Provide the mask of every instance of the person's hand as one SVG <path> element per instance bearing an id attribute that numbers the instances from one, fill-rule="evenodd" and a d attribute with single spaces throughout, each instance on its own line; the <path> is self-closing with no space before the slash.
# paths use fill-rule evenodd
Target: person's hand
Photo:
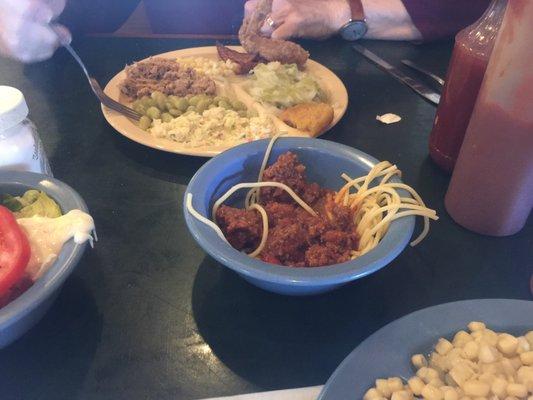
<path id="1" fill-rule="evenodd" d="M 350 8 L 347 0 L 273 0 L 271 14 L 261 29 L 261 33 L 266 36 L 270 36 L 275 39 L 287 39 L 293 37 L 324 38 L 337 33 L 342 26 L 349 21 L 351 14 Z M 248 0 L 245 4 L 245 14 L 248 15 L 255 9 L 256 5 L 259 0 Z"/>
<path id="2" fill-rule="evenodd" d="M 351 19 L 351 10 L 347 0 L 272 0 L 272 13 L 261 29 L 262 34 L 277 39 L 286 39 L 294 37 L 323 38 L 337 33 L 343 25 Z M 420 40 L 422 36 L 416 27 L 401 0 L 361 0 L 365 14 L 368 30 L 364 38 L 373 39 L 398 40 Z M 255 8 L 259 0 L 248 0 L 245 4 L 245 14 L 249 15 Z"/>
<path id="3" fill-rule="evenodd" d="M 64 10 L 66 0 L 0 0 L 0 54 L 26 62 L 40 61 L 50 57 L 61 43 L 69 43 L 71 39 L 70 33 L 65 27 L 51 22 Z"/>

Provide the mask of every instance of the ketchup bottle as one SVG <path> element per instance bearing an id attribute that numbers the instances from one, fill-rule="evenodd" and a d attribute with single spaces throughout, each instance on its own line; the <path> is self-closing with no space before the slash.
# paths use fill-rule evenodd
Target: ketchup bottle
<path id="1" fill-rule="evenodd" d="M 494 48 L 457 161 L 445 199 L 446 209 L 454 220 L 461 225 L 478 233 L 497 236 L 511 235 L 519 231 L 524 225 L 533 207 L 533 52 L 531 48 L 531 40 L 533 33 L 533 0 L 510 0 Z"/>
<path id="2" fill-rule="evenodd" d="M 507 2 L 507 0 L 493 0 L 485 12 L 478 21 L 462 30 L 456 35 L 455 44 L 447 74 L 443 93 L 437 111 L 429 141 L 429 149 L 431 158 L 443 169 L 449 172 L 453 170 L 468 124 L 497 34 L 501 23 Z"/>

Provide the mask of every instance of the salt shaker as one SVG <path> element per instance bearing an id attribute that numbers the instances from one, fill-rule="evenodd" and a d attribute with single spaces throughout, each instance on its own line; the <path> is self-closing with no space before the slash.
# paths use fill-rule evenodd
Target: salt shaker
<path id="1" fill-rule="evenodd" d="M 50 166 L 37 131 L 33 123 L 27 118 L 29 110 L 24 97 L 21 91 L 15 88 L 7 86 L 0 86 L 0 171 L 12 170 L 19 171 L 26 171 L 42 173 L 52 176 Z"/>

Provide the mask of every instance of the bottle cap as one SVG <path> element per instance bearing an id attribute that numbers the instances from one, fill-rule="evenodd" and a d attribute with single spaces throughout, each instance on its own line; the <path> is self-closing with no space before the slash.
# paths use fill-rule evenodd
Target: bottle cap
<path id="1" fill-rule="evenodd" d="M 24 96 L 21 91 L 15 88 L 7 86 L 0 86 L 0 131 L 6 130 L 15 126 L 22 122 L 27 116 L 29 111 Z"/>

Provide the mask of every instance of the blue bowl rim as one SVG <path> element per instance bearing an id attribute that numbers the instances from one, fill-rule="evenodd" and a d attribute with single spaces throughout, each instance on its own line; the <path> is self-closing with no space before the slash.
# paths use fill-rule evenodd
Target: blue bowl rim
<path id="1" fill-rule="evenodd" d="M 62 263 L 56 261 L 44 275 L 16 299 L 0 309 L 0 332 L 28 314 L 42 303 L 60 287 L 73 270 L 83 253 L 86 243 L 80 244 L 72 242 L 73 246 L 70 250 L 64 246 L 61 251 L 60 256 L 66 255 L 66 260 Z M 30 172 L 8 171 L 0 171 L 0 186 L 9 184 L 23 186 L 28 189 L 37 188 L 44 191 L 56 200 L 64 211 L 64 204 L 55 198 L 55 194 L 61 192 L 71 199 L 77 209 L 88 212 L 87 205 L 77 192 L 64 182 L 44 174 Z"/>
<path id="2" fill-rule="evenodd" d="M 264 139 L 239 145 L 216 156 L 203 165 L 191 179 L 184 194 L 183 210 L 187 226 L 197 243 L 211 256 L 221 263 L 240 274 L 253 279 L 274 283 L 296 286 L 324 286 L 348 282 L 363 277 L 376 271 L 385 266 L 398 256 L 408 243 L 413 233 L 415 222 L 415 216 L 400 219 L 393 222 L 399 232 L 391 250 L 378 258 L 376 255 L 387 239 L 391 239 L 392 223 L 389 231 L 375 249 L 357 259 L 334 265 L 312 268 L 300 268 L 275 265 L 254 259 L 243 253 L 238 251 L 223 241 L 211 230 L 213 234 L 204 235 L 201 231 L 207 228 L 211 229 L 195 218 L 187 211 L 185 199 L 188 193 L 193 193 L 193 205 L 202 195 L 202 189 L 212 177 L 211 171 L 235 158 L 247 153 L 265 149 L 270 139 Z M 336 156 L 353 159 L 355 163 L 369 170 L 379 161 L 375 158 L 357 149 L 334 142 L 315 138 L 293 137 L 284 137 L 277 140 L 283 141 L 286 147 L 297 149 L 314 149 L 327 152 Z"/>

